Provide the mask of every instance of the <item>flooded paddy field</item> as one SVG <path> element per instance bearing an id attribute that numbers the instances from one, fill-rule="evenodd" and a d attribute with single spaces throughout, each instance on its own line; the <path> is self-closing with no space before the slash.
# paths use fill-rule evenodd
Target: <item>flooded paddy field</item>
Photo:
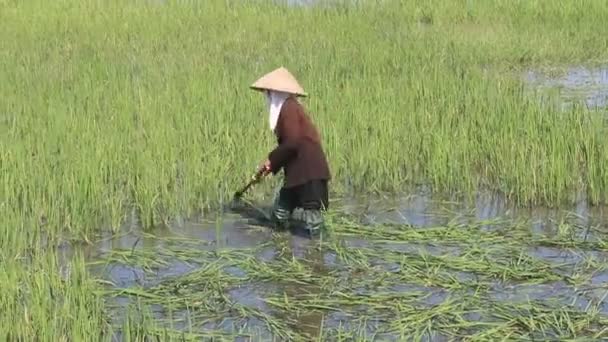
<path id="1" fill-rule="evenodd" d="M 107 236 L 79 251 L 86 256 L 89 273 L 104 280 L 103 295 L 118 336 L 122 336 L 127 320 L 136 320 L 148 328 L 147 335 L 251 341 L 266 340 L 399 340 L 412 338 L 431 341 L 515 339 L 523 340 L 577 338 L 599 339 L 608 337 L 608 284 L 608 240 L 608 208 L 539 209 L 517 210 L 508 207 L 499 196 L 480 196 L 476 203 L 467 204 L 438 200 L 422 193 L 399 199 L 336 200 L 330 215 L 331 225 L 327 236 L 313 240 L 288 232 L 274 231 L 243 212 L 228 211 L 219 217 L 180 219 L 158 229 L 142 231 L 135 220 L 124 225 L 119 234 Z M 65 246 L 64 258 L 75 251 Z"/>
<path id="2" fill-rule="evenodd" d="M 205 1 L 140 0 L 136 1 L 0 1 L 0 283 L 0 341 L 179 341 L 186 340 L 287 341 L 420 340 L 424 341 L 607 340 L 608 126 L 607 116 L 608 2 L 601 0 L 579 2 L 535 1 L 315 1 L 311 0 Z M 302 100 L 321 133 L 333 176 L 328 235 L 311 240 L 289 232 L 274 231 L 252 216 L 252 207 L 231 208 L 225 204 L 276 144 L 268 125 L 264 100 L 247 88 L 256 77 L 283 64 L 292 72 L 311 96 Z M 280 179 L 272 178 L 250 190 L 246 198 L 262 209 Z M 427 184 L 425 191 L 410 191 L 416 184 Z"/>
<path id="3" fill-rule="evenodd" d="M 531 70 L 525 73 L 524 78 L 531 92 L 553 96 L 553 99 L 562 110 L 571 110 L 575 106 L 580 106 L 593 111 L 600 111 L 606 114 L 606 109 L 608 106 L 608 65 L 601 65 L 596 67 L 580 66 L 572 66 L 555 70 L 546 70 L 542 72 L 538 70 Z"/>

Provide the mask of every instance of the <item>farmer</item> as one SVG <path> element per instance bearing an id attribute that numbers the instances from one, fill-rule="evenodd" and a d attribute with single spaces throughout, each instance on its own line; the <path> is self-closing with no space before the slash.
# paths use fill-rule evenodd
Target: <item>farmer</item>
<path id="1" fill-rule="evenodd" d="M 250 88 L 263 92 L 267 100 L 269 111 L 269 125 L 277 137 L 278 145 L 274 150 L 269 153 L 268 158 L 260 167 L 259 172 L 264 176 L 271 173 L 276 175 L 283 168 L 285 177 L 283 186 L 273 207 L 272 218 L 275 224 L 281 228 L 287 228 L 289 223 L 295 224 L 295 228 L 303 228 L 311 235 L 317 235 L 324 226 L 323 210 L 328 209 L 328 182 L 331 178 L 329 167 L 322 146 L 319 134 L 313 123 L 296 97 L 307 97 L 306 93 L 287 69 L 281 67 L 263 76 L 254 83 Z"/>

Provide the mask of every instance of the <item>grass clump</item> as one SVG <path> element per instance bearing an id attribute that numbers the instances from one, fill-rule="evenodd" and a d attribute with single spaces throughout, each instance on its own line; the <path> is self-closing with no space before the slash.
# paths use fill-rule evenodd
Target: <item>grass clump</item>
<path id="1" fill-rule="evenodd" d="M 45 253 L 31 257 L 25 268 L 20 260 L 3 259 L 0 269 L 0 280 L 4 286 L 0 298 L 0 307 L 4 310 L 0 321 L 0 337 L 4 340 L 68 341 L 79 340 L 86 340 L 93 336 L 98 336 L 101 340 L 110 338 L 111 328 L 102 297 L 98 293 L 99 285 L 88 276 L 82 260 L 73 262 L 68 265 L 69 274 L 65 274 L 65 268 L 60 268 L 53 256 Z"/>

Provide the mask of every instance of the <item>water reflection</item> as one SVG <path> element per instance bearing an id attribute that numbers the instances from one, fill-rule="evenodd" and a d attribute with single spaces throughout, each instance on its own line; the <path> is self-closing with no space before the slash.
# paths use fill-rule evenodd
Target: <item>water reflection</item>
<path id="1" fill-rule="evenodd" d="M 308 266 L 313 274 L 326 274 L 328 270 L 325 264 L 324 250 L 313 241 L 304 239 L 299 237 L 293 237 L 290 241 L 289 247 L 285 250 L 283 256 L 289 256 L 300 259 L 304 265 Z M 322 322 L 325 315 L 319 310 L 307 309 L 300 312 L 287 312 L 290 321 L 294 322 L 294 329 L 303 333 L 311 340 L 317 340 L 321 335 Z M 308 297 L 322 294 L 323 292 L 319 284 L 298 284 L 288 281 L 280 288 L 287 301 L 291 300 L 295 301 L 303 295 Z M 285 313 L 277 312 L 278 316 Z"/>
<path id="2" fill-rule="evenodd" d="M 528 71 L 525 76 L 526 81 L 533 87 L 542 91 L 555 91 L 562 102 L 561 106 L 563 110 L 570 109 L 575 104 L 581 102 L 589 109 L 600 109 L 605 108 L 608 104 L 608 66 L 604 66 L 597 68 L 575 67 L 568 68 L 560 77 L 552 77 L 537 71 Z"/>
<path id="3" fill-rule="evenodd" d="M 456 223 L 465 224 L 477 224 L 481 222 L 502 220 L 506 222 L 517 221 L 526 222 L 533 233 L 551 236 L 557 234 L 561 224 L 565 223 L 577 227 L 580 232 L 587 234 L 599 228 L 608 226 L 608 208 L 604 206 L 589 206 L 586 201 L 582 200 L 570 207 L 552 208 L 542 206 L 530 207 L 518 207 L 509 202 L 503 195 L 488 193 L 478 194 L 471 203 L 463 202 L 447 201 L 439 197 L 423 192 L 417 194 L 395 199 L 387 199 L 383 197 L 359 199 L 342 199 L 339 204 L 342 212 L 361 217 L 360 222 L 364 224 L 394 223 L 399 224 L 407 224 L 421 228 L 452 224 Z"/>

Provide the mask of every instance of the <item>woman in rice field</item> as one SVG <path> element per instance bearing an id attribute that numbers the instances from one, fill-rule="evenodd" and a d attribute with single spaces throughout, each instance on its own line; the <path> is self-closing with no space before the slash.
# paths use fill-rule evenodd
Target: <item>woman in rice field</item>
<path id="1" fill-rule="evenodd" d="M 275 134 L 279 145 L 269 153 L 268 158 L 261 166 L 259 170 L 261 175 L 276 174 L 283 168 L 285 177 L 283 186 L 273 207 L 272 216 L 274 223 L 280 228 L 287 228 L 289 223 L 294 224 L 296 229 L 302 228 L 311 235 L 317 235 L 324 227 L 323 211 L 328 208 L 328 182 L 331 178 L 329 167 L 323 150 L 319 133 L 297 97 L 306 97 L 307 95 L 292 74 L 286 69 L 281 67 L 263 76 L 254 83 L 250 88 L 264 92 L 268 103 L 270 128 Z"/>

